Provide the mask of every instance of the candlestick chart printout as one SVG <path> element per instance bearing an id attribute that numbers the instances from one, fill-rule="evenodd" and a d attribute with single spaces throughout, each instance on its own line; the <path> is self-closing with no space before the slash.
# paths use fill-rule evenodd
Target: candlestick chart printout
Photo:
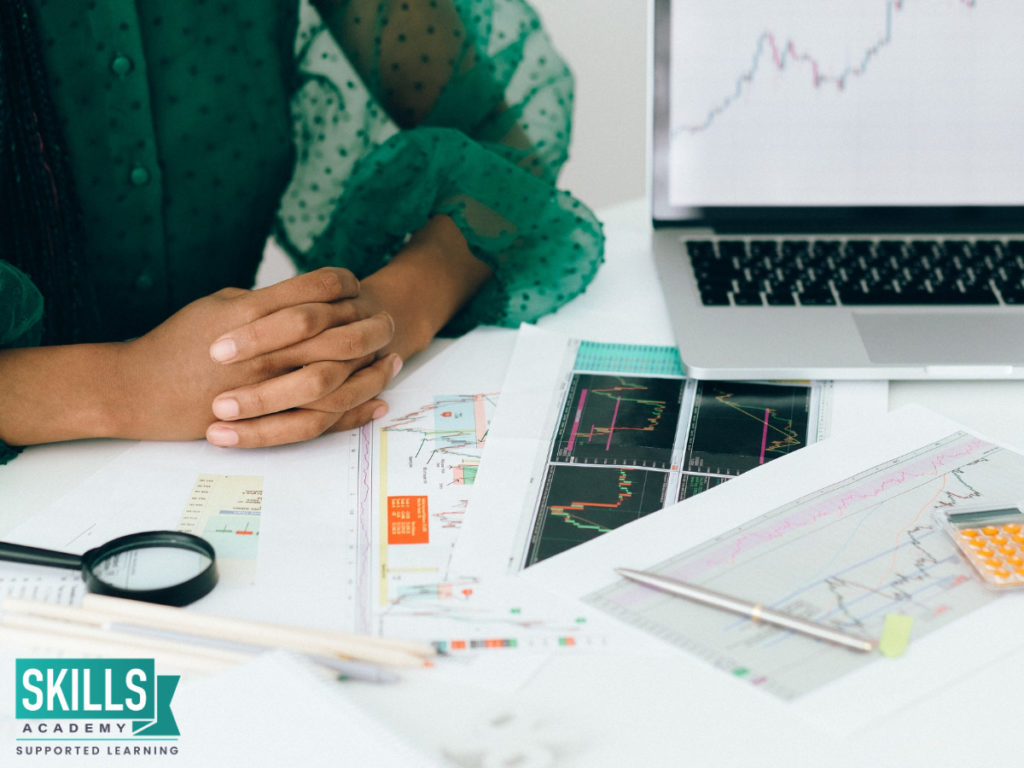
<path id="1" fill-rule="evenodd" d="M 995 599 L 970 573 L 970 568 L 933 514 L 969 503 L 1024 498 L 1024 457 L 961 431 L 788 503 L 685 552 L 647 568 L 665 576 L 745 598 L 772 608 L 871 638 L 879 637 L 888 612 L 913 616 L 915 641 Z M 861 654 L 621 581 L 587 596 L 584 601 L 705 658 L 724 670 L 782 698 L 796 698 L 877 659 L 877 654 Z"/>
<path id="2" fill-rule="evenodd" d="M 1024 49 L 1016 40 L 1024 21 L 1024 5 L 1011 0 L 673 0 L 670 19 L 669 196 L 678 206 L 797 205 L 900 205 L 1019 204 L 1024 163 L 1017 134 L 1024 112 L 1024 90 L 1019 87 L 1018 74 L 1024 67 Z"/>
<path id="3" fill-rule="evenodd" d="M 675 349 L 581 342 L 563 397 L 523 564 L 533 564 L 660 509 L 677 500 L 687 498 L 817 440 L 821 426 L 823 382 L 723 382 L 686 380 Z M 632 359 L 650 375 L 631 373 Z"/>

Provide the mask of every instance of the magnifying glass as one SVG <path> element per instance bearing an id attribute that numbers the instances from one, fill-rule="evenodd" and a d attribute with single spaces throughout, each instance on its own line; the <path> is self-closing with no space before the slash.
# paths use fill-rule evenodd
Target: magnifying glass
<path id="1" fill-rule="evenodd" d="M 214 549 L 207 541 L 195 535 L 173 531 L 149 531 L 119 537 L 79 555 L 8 543 L 0 542 L 0 560 L 80 570 L 88 590 L 100 594 L 182 607 L 193 602 L 211 591 L 218 581 Z"/>

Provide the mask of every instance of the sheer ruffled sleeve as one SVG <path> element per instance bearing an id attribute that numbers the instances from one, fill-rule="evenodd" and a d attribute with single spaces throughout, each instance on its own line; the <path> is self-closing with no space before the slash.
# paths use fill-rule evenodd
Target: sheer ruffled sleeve
<path id="1" fill-rule="evenodd" d="M 573 79 L 530 8 L 519 0 L 355 0 L 322 4 L 326 24 L 306 5 L 297 48 L 302 79 L 292 104 L 299 164 L 280 211 L 277 235 L 302 269 L 340 263 L 363 277 L 378 268 L 432 215 L 447 214 L 458 224 L 475 255 L 490 265 L 496 275 L 446 330 L 457 333 L 481 322 L 511 325 L 534 320 L 583 291 L 602 260 L 603 236 L 599 222 L 583 204 L 552 185 L 569 147 Z"/>
<path id="2" fill-rule="evenodd" d="M 42 295 L 28 276 L 7 262 L 0 260 L 0 349 L 16 347 L 38 345 L 41 341 L 43 325 L 43 300 Z"/>

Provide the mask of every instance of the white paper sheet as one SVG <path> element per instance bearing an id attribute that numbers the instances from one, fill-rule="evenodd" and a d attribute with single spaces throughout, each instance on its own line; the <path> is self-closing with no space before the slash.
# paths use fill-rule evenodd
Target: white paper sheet
<path id="1" fill-rule="evenodd" d="M 1008 595 L 988 602 L 934 631 L 925 631 L 927 615 L 914 619 L 918 633 L 905 654 L 897 659 L 875 658 L 866 665 L 785 705 L 794 717 L 872 745 L 901 765 L 971 765 L 975 748 L 968 742 L 947 738 L 951 728 L 960 733 L 1010 726 L 1009 710 L 1016 711 L 1011 690 L 999 681 L 1024 659 L 1024 624 L 1021 595 Z M 907 408 L 791 455 L 674 507 L 669 508 L 525 570 L 523 579 L 583 600 L 616 583 L 613 567 L 655 568 L 710 540 L 725 541 L 735 529 L 765 514 L 840 484 L 881 477 L 879 471 L 891 466 L 901 472 L 906 455 L 937 456 L 932 481 L 940 486 L 972 461 L 990 461 L 1008 453 L 980 440 L 949 442 L 960 426 L 923 409 Z M 1024 493 L 1024 472 L 1008 472 L 975 489 L 978 498 L 999 501 Z M 885 506 L 893 527 L 893 537 L 908 530 L 898 498 Z M 943 452 L 949 444 L 970 445 L 978 454 L 946 463 Z M 768 549 L 766 556 L 784 564 L 790 549 Z M 923 516 L 915 533 L 922 536 L 930 518 Z M 694 697 L 714 695 L 710 688 L 689 692 Z M 763 697 L 767 694 L 750 685 L 750 696 Z M 1007 465 L 1017 466 L 1023 458 L 1014 453 Z M 755 599 L 756 582 L 742 598 Z M 735 677 L 720 669 L 722 684 Z M 674 648 L 678 637 L 663 637 Z M 936 495 L 936 505 L 950 500 Z M 909 482 L 903 476 L 892 481 Z M 913 612 L 913 601 L 905 609 Z"/>

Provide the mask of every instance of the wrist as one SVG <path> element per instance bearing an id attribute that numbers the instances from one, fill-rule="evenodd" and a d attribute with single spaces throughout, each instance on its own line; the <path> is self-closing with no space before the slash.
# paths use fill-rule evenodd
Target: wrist
<path id="1" fill-rule="evenodd" d="M 385 351 L 398 353 L 403 359 L 426 348 L 437 333 L 493 274 L 489 266 L 473 256 L 462 233 L 449 217 L 441 215 L 434 217 L 421 229 L 412 235 L 408 243 L 381 269 L 361 281 L 360 295 L 391 315 L 395 323 L 395 338 Z"/>
<path id="2" fill-rule="evenodd" d="M 75 345 L 4 350 L 0 355 L 0 380 L 4 381 L 0 393 L 0 438 L 12 445 L 26 445 L 96 437 L 121 436 L 124 392 L 118 359 L 118 344 L 81 344 Z"/>

